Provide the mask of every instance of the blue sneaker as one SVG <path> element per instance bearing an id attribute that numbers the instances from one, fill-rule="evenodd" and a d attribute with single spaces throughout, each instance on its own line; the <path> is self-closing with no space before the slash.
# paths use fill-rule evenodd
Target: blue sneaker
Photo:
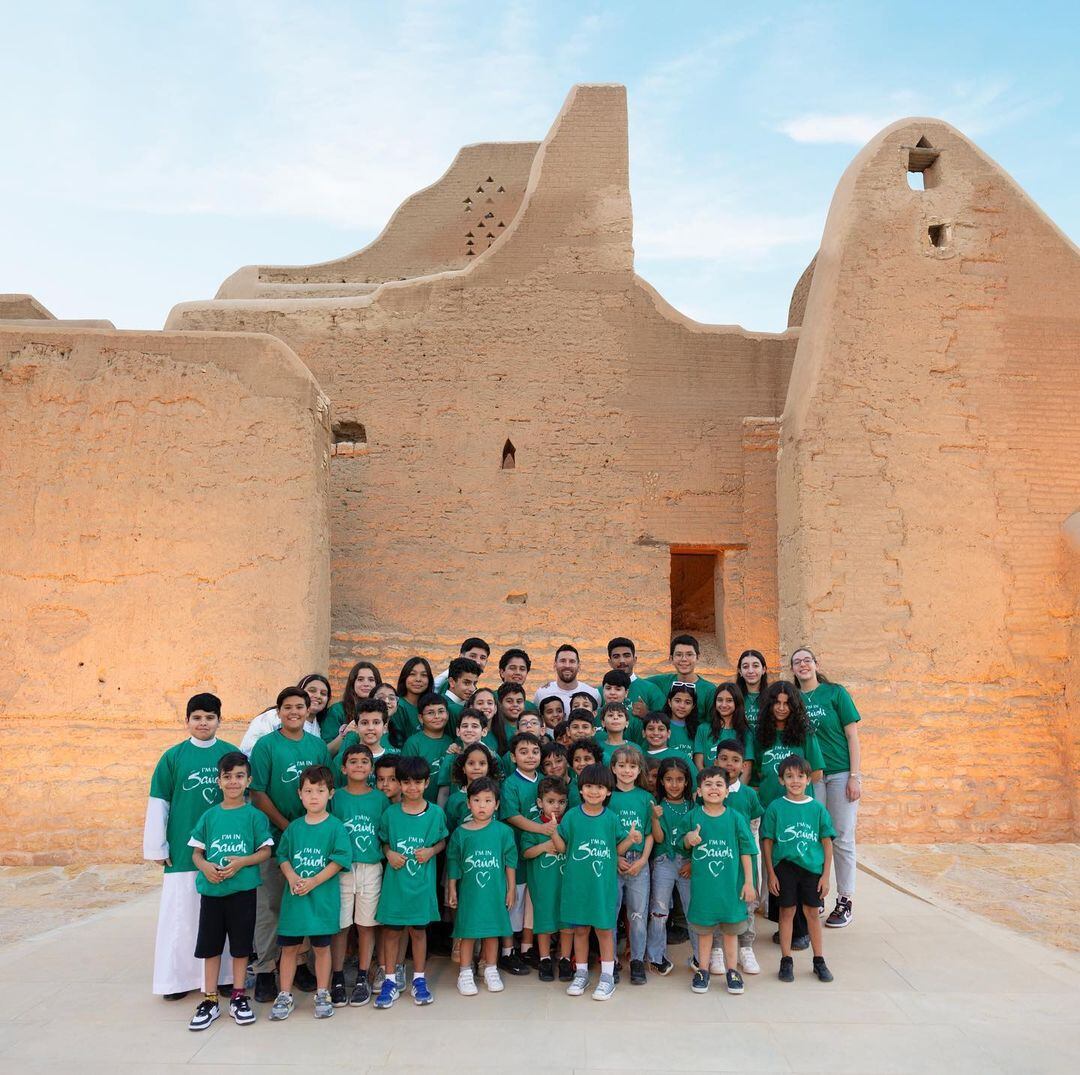
<path id="1" fill-rule="evenodd" d="M 414 979 L 411 988 L 411 995 L 413 996 L 415 1004 L 419 1006 L 431 1004 L 434 998 L 427 986 L 425 978 L 422 977 Z"/>
<path id="2" fill-rule="evenodd" d="M 398 998 L 399 994 L 393 978 L 388 977 L 383 981 L 381 989 L 378 996 L 374 1002 L 374 1008 L 379 1009 L 388 1009 L 392 1007 L 394 1003 Z"/>

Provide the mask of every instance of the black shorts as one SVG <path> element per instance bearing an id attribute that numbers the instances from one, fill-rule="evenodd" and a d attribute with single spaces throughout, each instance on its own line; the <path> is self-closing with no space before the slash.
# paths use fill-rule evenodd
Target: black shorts
<path id="1" fill-rule="evenodd" d="M 323 948 L 329 946 L 331 941 L 331 935 L 327 935 L 309 936 L 308 939 L 312 948 Z M 278 940 L 279 947 L 293 947 L 301 945 L 304 939 L 303 937 L 298 937 L 279 935 Z"/>
<path id="2" fill-rule="evenodd" d="M 253 945 L 257 900 L 257 889 L 250 889 L 223 896 L 201 896 L 199 922 L 196 948 L 194 954 L 196 958 L 205 959 L 222 955 L 227 935 L 231 954 L 235 957 L 250 956 L 253 952 Z"/>
<path id="3" fill-rule="evenodd" d="M 780 891 L 778 901 L 780 907 L 785 908 L 800 906 L 810 906 L 817 907 L 820 899 L 817 888 L 821 875 L 813 873 L 787 859 L 775 865 L 774 870 L 779 882 Z"/>

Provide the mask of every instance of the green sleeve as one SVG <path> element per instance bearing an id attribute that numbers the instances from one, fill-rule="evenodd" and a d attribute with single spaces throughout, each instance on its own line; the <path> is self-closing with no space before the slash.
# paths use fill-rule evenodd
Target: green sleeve
<path id="1" fill-rule="evenodd" d="M 271 771 L 271 740 L 269 736 L 263 736 L 256 742 L 249 760 L 251 765 L 251 783 L 249 788 L 253 791 L 267 793 L 269 788 Z"/>
<path id="2" fill-rule="evenodd" d="M 253 807 L 253 820 L 255 840 L 254 850 L 257 851 L 272 839 L 272 834 L 267 816 L 260 810 Z"/>
<path id="3" fill-rule="evenodd" d="M 445 812 L 436 805 L 430 807 L 436 811 L 436 818 L 433 824 L 432 838 L 434 843 L 446 838 L 449 835 L 447 825 Z"/>
<path id="4" fill-rule="evenodd" d="M 175 778 L 173 768 L 173 753 L 171 749 L 163 754 L 155 767 L 151 781 L 149 794 L 151 798 L 157 798 L 171 803 L 174 790 Z"/>
<path id="5" fill-rule="evenodd" d="M 402 749 L 401 756 L 422 756 L 422 754 L 415 734 L 407 740 Z"/>
<path id="6" fill-rule="evenodd" d="M 821 750 L 816 737 L 812 732 L 807 735 L 806 748 L 806 758 L 810 765 L 813 771 L 824 770 L 824 762 Z"/>
<path id="7" fill-rule="evenodd" d="M 343 824 L 336 819 L 334 842 L 329 855 L 330 860 L 337 863 L 344 869 L 348 869 L 352 863 L 352 850 L 348 833 Z"/>
<path id="8" fill-rule="evenodd" d="M 322 753 L 323 757 L 320 763 L 329 768 L 332 766 L 332 757 L 324 742 Z"/>
<path id="9" fill-rule="evenodd" d="M 735 814 L 737 822 L 737 835 L 739 854 L 753 856 L 758 852 L 747 820 L 740 812 Z"/>
<path id="10" fill-rule="evenodd" d="M 751 820 L 763 817 L 764 811 L 760 799 L 756 791 L 752 788 L 747 787 L 749 806 L 749 816 Z"/>
<path id="11" fill-rule="evenodd" d="M 342 723 L 341 714 L 335 711 L 341 703 L 336 703 L 328 709 L 323 719 L 319 721 L 320 734 L 325 744 L 329 744 L 338 736 Z"/>
<path id="12" fill-rule="evenodd" d="M 448 844 L 446 862 L 447 876 L 451 879 L 460 880 L 463 874 L 461 851 L 461 839 L 460 834 L 465 830 L 458 828 L 451 837 Z"/>
<path id="13" fill-rule="evenodd" d="M 841 725 L 846 726 L 853 723 L 859 722 L 861 718 L 848 691 L 843 686 L 837 685 L 836 706 Z"/>
<path id="14" fill-rule="evenodd" d="M 520 813 L 517 793 L 512 784 L 505 781 L 501 789 L 499 816 L 499 820 L 504 820 Z"/>
<path id="15" fill-rule="evenodd" d="M 518 856 L 517 843 L 512 832 L 504 825 L 502 835 L 504 862 L 504 866 L 508 868 L 513 868 L 516 872 L 518 865 Z"/>
<path id="16" fill-rule="evenodd" d="M 709 747 L 709 739 L 711 735 L 711 725 L 702 723 L 698 728 L 694 738 L 692 750 L 694 754 L 702 754 L 707 766 L 713 763 L 708 759 Z"/>
<path id="17" fill-rule="evenodd" d="M 760 830 L 760 834 L 761 838 L 775 839 L 776 835 L 776 811 L 770 803 L 770 807 L 765 810 Z"/>
<path id="18" fill-rule="evenodd" d="M 291 853 L 291 826 L 283 832 L 281 837 L 278 842 L 276 852 L 276 858 L 279 864 L 290 859 Z"/>
<path id="19" fill-rule="evenodd" d="M 836 834 L 832 820 L 827 808 L 819 804 L 820 810 L 819 833 L 819 838 L 835 838 Z"/>
<path id="20" fill-rule="evenodd" d="M 389 823 L 388 810 L 384 810 L 378 819 L 377 828 L 377 837 L 381 846 L 385 846 L 389 844 Z"/>
<path id="21" fill-rule="evenodd" d="M 207 842 L 206 821 L 209 811 L 206 811 L 201 815 L 192 832 L 190 837 L 191 841 L 196 841 L 200 848 L 205 849 Z M 265 819 L 265 817 L 260 810 L 259 815 Z"/>
<path id="22" fill-rule="evenodd" d="M 752 730 L 744 742 L 744 760 L 753 763 L 756 759 L 755 737 Z"/>
<path id="23" fill-rule="evenodd" d="M 557 832 L 560 838 L 564 843 L 568 843 L 571 839 L 569 822 L 568 818 L 568 814 L 564 814 L 557 827 Z"/>
<path id="24" fill-rule="evenodd" d="M 390 718 L 389 728 L 391 744 L 397 749 L 401 749 L 411 733 L 411 723 L 410 714 L 403 709 L 400 701 L 394 713 Z"/>

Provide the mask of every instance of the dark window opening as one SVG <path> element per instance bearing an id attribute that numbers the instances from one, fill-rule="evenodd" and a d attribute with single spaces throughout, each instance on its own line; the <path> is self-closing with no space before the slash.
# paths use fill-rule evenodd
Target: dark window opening
<path id="1" fill-rule="evenodd" d="M 934 148 L 924 136 L 920 138 L 915 146 L 907 148 L 907 177 L 909 186 L 915 190 L 925 190 L 936 186 L 940 180 L 939 165 L 940 151 Z"/>
<path id="2" fill-rule="evenodd" d="M 516 468 L 516 448 L 508 438 L 503 447 L 502 456 L 501 469 L 508 470 Z"/>
<path id="3" fill-rule="evenodd" d="M 717 580 L 719 556 L 715 551 L 673 552 L 671 554 L 670 582 L 671 598 L 671 627 L 673 633 L 686 632 L 694 634 L 715 635 L 717 631 Z"/>
<path id="4" fill-rule="evenodd" d="M 333 443 L 366 443 L 366 431 L 363 424 L 355 421 L 343 420 L 332 424 Z"/>
<path id="5" fill-rule="evenodd" d="M 945 224 L 935 224 L 929 226 L 928 231 L 929 238 L 932 246 L 936 248 L 946 248 L 950 243 L 952 230 L 951 225 Z"/>

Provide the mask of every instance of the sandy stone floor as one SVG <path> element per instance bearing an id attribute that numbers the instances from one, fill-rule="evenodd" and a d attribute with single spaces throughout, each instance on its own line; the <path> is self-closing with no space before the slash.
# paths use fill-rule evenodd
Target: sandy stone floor
<path id="1" fill-rule="evenodd" d="M 158 888 L 161 876 L 161 868 L 151 865 L 116 865 L 57 867 L 0 867 L 0 946 L 77 921 Z"/>
<path id="2" fill-rule="evenodd" d="M 893 844 L 860 847 L 861 865 L 880 873 L 913 892 L 946 905 L 965 909 L 1036 939 L 1070 951 L 1080 950 L 1080 844 L 1031 845 L 1027 844 L 943 844 L 919 846 Z"/>
<path id="3" fill-rule="evenodd" d="M 310 995 L 299 993 L 297 1010 L 286 1023 L 270 1023 L 261 1004 L 256 1025 L 240 1029 L 224 1017 L 202 1034 L 186 1030 L 195 998 L 172 1005 L 148 993 L 158 898 L 154 890 L 73 922 L 72 914 L 86 913 L 92 899 L 111 900 L 146 885 L 140 870 L 121 869 L 67 879 L 64 871 L 6 871 L 0 905 L 10 904 L 15 891 L 20 915 L 36 892 L 35 923 L 61 899 L 66 925 L 0 947 L 0 1071 L 26 1075 L 78 1068 L 79 1075 L 257 1071 L 262 1075 L 317 1070 L 370 1075 L 528 1073 L 739 1071 L 826 1073 L 995 1073 L 1074 1072 L 1080 1049 L 1080 957 L 931 898 L 921 898 L 871 874 L 860 873 L 855 921 L 848 929 L 826 932 L 826 953 L 837 980 L 826 986 L 812 978 L 807 954 L 797 957 L 795 984 L 780 983 L 775 976 L 778 954 L 764 922 L 755 948 L 764 973 L 748 979 L 745 995 L 732 998 L 716 986 L 704 997 L 690 994 L 684 945 L 671 950 L 677 971 L 637 989 L 624 983 L 608 1004 L 566 997 L 560 985 L 512 978 L 503 994 L 462 998 L 454 991 L 455 970 L 443 959 L 433 960 L 428 972 L 436 1003 L 420 1010 L 404 998 L 389 1012 L 345 1008 L 325 1022 L 312 1019 Z"/>

